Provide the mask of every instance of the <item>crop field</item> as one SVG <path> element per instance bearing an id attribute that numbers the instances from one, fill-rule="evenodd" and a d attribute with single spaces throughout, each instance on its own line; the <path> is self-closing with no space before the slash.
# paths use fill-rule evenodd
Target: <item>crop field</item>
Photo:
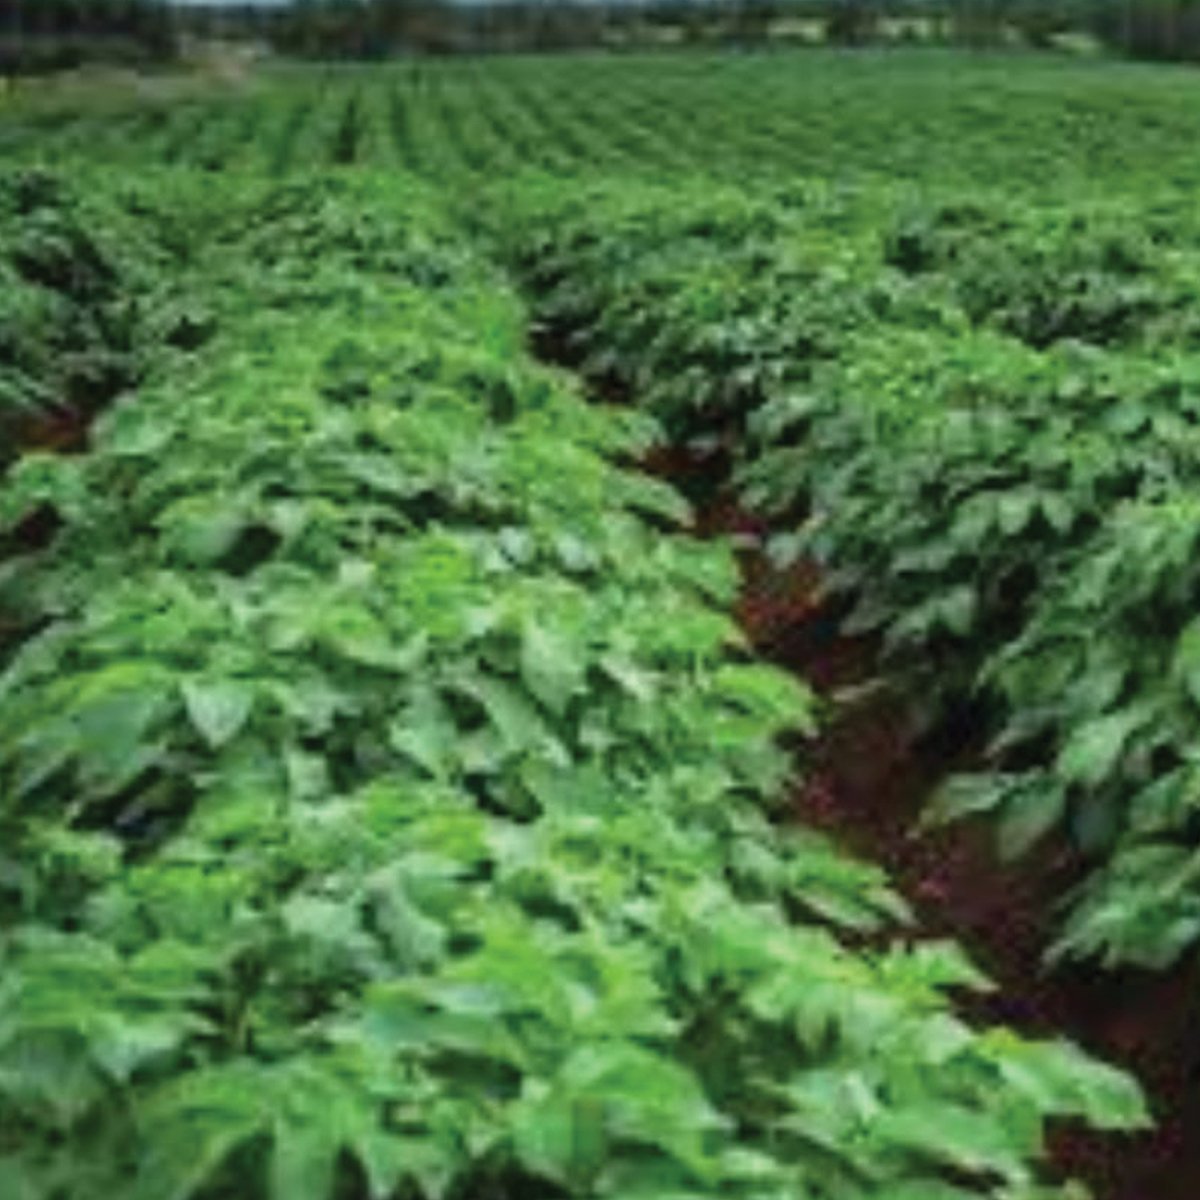
<path id="1" fill-rule="evenodd" d="M 271 66 L 221 91 L 91 105 L 18 96 L 0 110 L 0 1200 L 1193 1200 L 1200 1192 L 1200 1042 L 1195 1015 L 1200 916 L 1200 78 L 1193 70 L 1030 55 L 819 50 L 421 59 L 366 66 Z"/>
<path id="2" fill-rule="evenodd" d="M 0 146 L 6 155 L 73 164 L 81 160 L 133 168 L 154 164 L 265 172 L 273 176 L 345 165 L 400 170 L 438 181 L 478 181 L 516 170 L 540 168 L 559 174 L 649 174 L 673 181 L 681 174 L 732 181 L 860 177 L 935 185 L 976 185 L 1027 194 L 1105 194 L 1196 183 L 1200 169 L 1188 148 L 1200 134 L 1193 79 L 1187 68 L 923 50 L 834 52 L 774 53 L 531 57 L 415 60 L 391 65 L 280 68 L 214 99 L 120 107 L 91 102 L 81 110 L 55 106 L 6 123 Z"/>

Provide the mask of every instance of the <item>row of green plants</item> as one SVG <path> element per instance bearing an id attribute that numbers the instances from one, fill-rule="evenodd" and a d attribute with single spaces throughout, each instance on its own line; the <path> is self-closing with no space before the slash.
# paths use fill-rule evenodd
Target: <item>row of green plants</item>
<path id="1" fill-rule="evenodd" d="M 854 54 L 815 50 L 746 55 L 706 52 L 415 60 L 370 66 L 264 67 L 238 85 L 213 85 L 207 98 L 200 83 L 173 100 L 169 84 L 105 101 L 102 87 L 70 103 L 38 105 L 36 94 L 7 106 L 0 155 L 136 166 L 156 161 L 223 171 L 260 170 L 279 174 L 354 163 L 381 168 L 396 165 L 453 186 L 475 178 L 491 179 L 522 166 L 579 174 L 671 175 L 684 171 L 734 182 L 818 175 L 993 188 L 1034 195 L 1124 194 L 1197 185 L 1196 162 L 1188 150 L 1199 133 L 1188 75 L 1155 67 L 1026 56 L 926 51 Z"/>
<path id="2" fill-rule="evenodd" d="M 894 190 L 803 185 L 769 195 L 613 185 L 581 190 L 533 181 L 509 194 L 509 249 L 553 344 L 592 377 L 615 384 L 663 422 L 672 440 L 730 457 L 743 501 L 775 521 L 771 552 L 782 562 L 805 556 L 823 567 L 825 600 L 847 634 L 874 634 L 920 707 L 924 727 L 942 725 L 968 704 L 987 735 L 978 772 L 953 780 L 933 802 L 931 820 L 992 815 L 1006 856 L 1021 856 L 1052 835 L 1075 856 L 1081 884 L 1069 895 L 1051 957 L 1098 957 L 1109 965 L 1168 966 L 1200 939 L 1200 841 L 1196 746 L 1200 732 L 1196 556 L 1200 483 L 1200 373 L 1194 312 L 1200 269 L 1188 216 L 1166 204 L 1040 207 L 969 197 L 916 205 Z"/>
<path id="3" fill-rule="evenodd" d="M 1072 1047 L 965 1022 L 954 995 L 987 985 L 953 945 L 910 940 L 904 907 L 879 872 L 769 814 L 791 766 L 779 738 L 813 728 L 814 698 L 802 684 L 753 660 L 728 615 L 737 579 L 729 549 L 677 533 L 687 508 L 667 486 L 620 466 L 658 435 L 645 414 L 592 407 L 569 378 L 533 364 L 524 350 L 525 315 L 510 290 L 462 245 L 415 184 L 363 175 L 259 183 L 179 173 L 107 181 L 164 244 L 188 248 L 172 272 L 177 293 L 211 325 L 205 343 L 162 360 L 97 422 L 86 454 L 26 453 L 0 488 L 0 524 L 9 529 L 48 508 L 60 523 L 51 544 L 2 565 L 0 612 L 15 636 L 0 672 L 0 1175 L 16 1200 L 397 1198 L 744 1197 L 748 1200 L 1066 1200 L 1080 1191 L 1047 1182 L 1040 1163 L 1047 1121 L 1070 1116 L 1105 1129 L 1137 1129 L 1147 1118 L 1135 1084 Z"/>
<path id="4" fill-rule="evenodd" d="M 0 469 L 11 462 L 18 447 L 34 439 L 53 437 L 55 428 L 85 417 L 138 378 L 143 362 L 141 303 L 146 302 L 158 277 L 155 247 L 137 234 L 131 221 L 108 205 L 68 193 L 52 176 L 27 171 L 0 176 Z"/>

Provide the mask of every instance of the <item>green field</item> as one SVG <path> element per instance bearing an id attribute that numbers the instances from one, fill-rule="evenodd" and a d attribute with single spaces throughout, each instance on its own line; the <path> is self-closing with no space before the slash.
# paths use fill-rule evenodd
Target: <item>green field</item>
<path id="1" fill-rule="evenodd" d="M 1128 192 L 1196 182 L 1200 103 L 1191 69 L 1000 54 L 888 50 L 780 52 L 738 55 L 694 53 L 430 60 L 374 67 L 284 68 L 233 87 L 213 101 L 142 103 L 115 117 L 110 104 L 89 95 L 84 112 L 59 105 L 35 115 L 33 129 L 21 122 L 19 100 L 1 144 L 11 154 L 139 166 L 154 163 L 283 173 L 345 164 L 407 170 L 442 183 L 538 166 L 558 173 L 651 174 L 674 180 L 680 172 L 741 182 L 748 178 L 792 181 L 799 175 L 901 179 L 914 184 L 979 186 L 1036 195 Z"/>
<path id="2" fill-rule="evenodd" d="M 1077 1200 L 1186 1200 L 1200 1184 L 1186 1139 L 1196 1038 L 1167 1046 L 1163 1072 L 1133 1054 L 1112 1068 L 1073 1045 L 1084 1017 L 1059 1007 L 1048 1030 L 994 1024 L 1044 967 L 1125 988 L 1158 972 L 1190 988 L 1200 929 L 1200 79 L 1190 70 L 1044 55 L 813 51 L 418 60 L 360 67 L 273 66 L 222 90 L 16 95 L 0 114 L 0 1199 L 28 1200 Z M 849 855 L 824 814 L 804 811 L 833 729 L 882 692 L 916 744 L 941 755 L 910 837 L 964 824 L 1048 892 L 1029 959 L 994 998 L 966 952 L 923 929 L 975 930 L 907 892 L 929 882 Z M 753 615 L 764 579 L 801 654 L 765 662 Z M 866 661 L 848 688 L 824 680 L 829 646 Z M 987 958 L 1006 937 L 999 927 L 966 948 Z M 1072 1155 L 1055 1139 L 1067 1122 L 1090 1150 Z M 848 812 L 834 830 L 864 845 Z"/>

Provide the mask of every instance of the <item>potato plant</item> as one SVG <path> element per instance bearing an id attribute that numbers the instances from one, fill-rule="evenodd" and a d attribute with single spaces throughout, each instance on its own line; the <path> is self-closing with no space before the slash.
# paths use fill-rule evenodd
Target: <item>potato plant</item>
<path id="1" fill-rule="evenodd" d="M 898 187 L 807 183 L 749 193 L 621 184 L 581 189 L 533 182 L 516 187 L 515 220 L 496 230 L 558 344 L 661 421 L 672 440 L 727 449 L 742 502 L 773 520 L 772 554 L 785 563 L 801 555 L 822 566 L 825 592 L 846 633 L 878 635 L 886 668 L 902 676 L 927 728 L 967 701 L 979 708 L 993 743 L 977 773 L 948 787 L 930 809 L 935 820 L 992 813 L 1004 853 L 1016 857 L 1052 834 L 1066 839 L 1088 871 L 1052 953 L 1097 956 L 1109 964 L 1169 965 L 1200 938 L 1189 766 L 1200 727 L 1183 667 L 1195 601 L 1183 518 L 1200 484 L 1200 360 L 1195 353 L 1195 300 L 1200 273 L 1193 217 L 1169 198 L 1143 210 L 1133 201 L 1039 206 L 973 193 L 915 199 Z"/>
<path id="2" fill-rule="evenodd" d="M 813 730 L 814 697 L 802 683 L 754 661 L 727 614 L 737 580 L 729 548 L 684 537 L 685 505 L 670 489 L 622 465 L 658 435 L 649 416 L 589 406 L 573 381 L 528 359 L 521 305 L 418 187 L 364 174 L 283 184 L 179 174 L 172 185 L 114 183 L 152 225 L 188 248 L 178 287 L 213 324 L 203 345 L 155 360 L 144 383 L 99 419 L 86 454 L 27 453 L 0 487 L 0 525 L 49 509 L 60 524 L 50 543 L 2 564 L 0 610 L 17 636 L 0 677 L 0 1177 L 19 1200 L 252 1200 L 743 1197 L 747 1200 L 1065 1200 L 1080 1193 L 1042 1170 L 1047 1122 L 1072 1117 L 1111 1131 L 1143 1127 L 1147 1112 L 1134 1082 L 1069 1045 L 968 1023 L 955 993 L 988 985 L 955 946 L 914 939 L 886 878 L 813 833 L 771 819 L 791 764 L 778 739 Z"/>

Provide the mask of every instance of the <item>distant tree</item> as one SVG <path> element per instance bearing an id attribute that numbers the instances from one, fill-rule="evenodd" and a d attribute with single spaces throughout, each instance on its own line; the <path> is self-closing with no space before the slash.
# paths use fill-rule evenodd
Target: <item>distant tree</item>
<path id="1" fill-rule="evenodd" d="M 829 0 L 824 19 L 825 35 L 828 42 L 838 45 L 860 45 L 871 41 L 877 33 L 879 21 L 879 10 L 874 0 Z"/>
<path id="2" fill-rule="evenodd" d="M 1011 10 L 1011 5 L 1004 0 L 961 0 L 951 6 L 950 13 L 951 36 L 954 41 L 980 49 L 997 45 L 1003 41 Z"/>
<path id="3" fill-rule="evenodd" d="M 1123 0 L 1123 2 L 1105 2 L 1095 5 L 1091 15 L 1091 27 L 1101 40 L 1116 50 L 1135 57 L 1169 60 L 1200 60 L 1200 7 L 1192 0 Z"/>
<path id="4" fill-rule="evenodd" d="M 730 31 L 734 41 L 741 44 L 751 44 L 763 42 L 767 39 L 772 21 L 778 16 L 780 6 L 777 0 L 733 0 L 730 15 Z"/>
<path id="5" fill-rule="evenodd" d="M 88 60 L 120 59 L 144 62 L 172 57 L 175 50 L 172 15 L 163 0 L 0 0 L 0 68 L 10 71 L 35 72 L 76 66 Z"/>

